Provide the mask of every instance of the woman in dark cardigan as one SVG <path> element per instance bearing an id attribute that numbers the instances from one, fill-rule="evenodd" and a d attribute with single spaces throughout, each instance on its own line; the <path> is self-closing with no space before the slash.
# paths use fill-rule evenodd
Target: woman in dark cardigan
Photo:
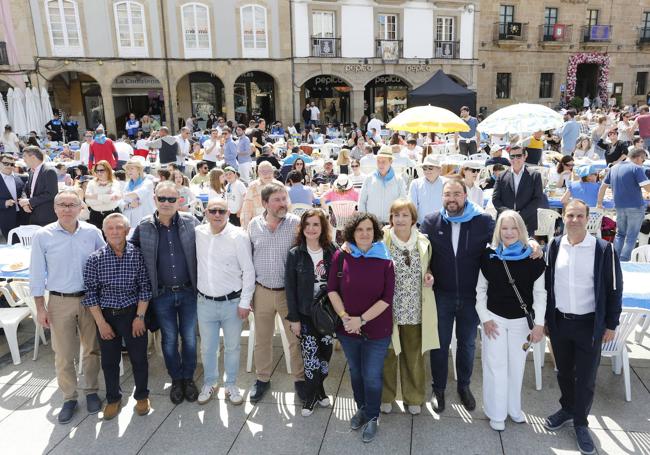
<path id="1" fill-rule="evenodd" d="M 395 276 L 393 266 L 388 249 L 382 241 L 383 233 L 375 216 L 368 213 L 356 213 L 344 230 L 344 236 L 351 254 L 338 251 L 333 255 L 328 281 L 329 296 L 334 309 L 342 320 L 342 324 L 336 332 L 348 362 L 354 398 L 358 408 L 350 423 L 353 430 L 363 427 L 362 441 L 371 442 L 377 434 L 383 379 L 383 364 L 391 339 L 393 325 L 392 306 L 395 284 Z M 338 268 L 338 258 L 339 254 L 344 254 L 342 279 L 337 277 Z"/>
<path id="2" fill-rule="evenodd" d="M 476 309 L 482 324 L 483 332 L 482 355 L 484 412 L 490 420 L 490 426 L 497 431 L 505 430 L 505 420 L 508 414 L 513 422 L 522 423 L 526 420 L 521 409 L 521 389 L 527 352 L 530 343 L 536 343 L 542 340 L 546 301 L 544 274 L 545 264 L 543 258 L 533 259 L 529 256 L 532 251 L 528 244 L 528 234 L 522 217 L 516 211 L 508 210 L 499 215 L 494 232 L 491 247 L 487 248 L 481 259 L 481 268 L 477 285 Z M 513 287 L 509 282 L 506 266 L 514 281 L 517 289 L 535 325 L 530 329 L 525 312 Z"/>
<path id="3" fill-rule="evenodd" d="M 332 242 L 328 221 L 324 211 L 320 209 L 310 209 L 302 215 L 295 246 L 289 251 L 285 269 L 285 286 L 288 310 L 287 320 L 293 333 L 299 338 L 304 365 L 307 398 L 303 404 L 302 416 L 307 417 L 311 415 L 316 405 L 327 407 L 330 403 L 323 384 L 328 374 L 330 360 L 332 353 L 333 339 L 332 335 L 322 335 L 315 330 L 311 317 L 311 309 L 315 296 L 322 287 L 326 287 L 330 262 L 336 247 Z"/>

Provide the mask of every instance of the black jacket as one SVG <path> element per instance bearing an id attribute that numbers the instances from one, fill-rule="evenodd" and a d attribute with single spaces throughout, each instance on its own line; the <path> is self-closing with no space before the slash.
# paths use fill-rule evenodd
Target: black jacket
<path id="1" fill-rule="evenodd" d="M 29 200 L 32 210 L 29 220 L 29 224 L 44 226 L 58 220 L 54 208 L 54 199 L 58 192 L 58 178 L 55 169 L 48 164 L 44 163 L 37 177 L 33 194 L 31 194 L 31 186 L 34 172 L 30 171 L 29 178 L 24 190 Z"/>
<path id="2" fill-rule="evenodd" d="M 0 177 L 0 230 L 6 238 L 10 230 L 16 228 L 18 225 L 18 215 L 23 211 L 20 212 L 16 210 L 17 202 L 15 206 L 6 207 L 6 201 L 13 198 L 9 190 L 2 177 Z M 19 200 L 23 193 L 25 185 L 23 181 L 18 175 L 12 174 L 12 177 L 15 182 L 17 197 Z"/>
<path id="3" fill-rule="evenodd" d="M 543 191 L 543 184 L 541 176 L 538 172 L 529 170 L 527 166 L 523 169 L 523 173 L 516 194 L 515 193 L 514 175 L 512 170 L 503 173 L 496 179 L 492 197 L 493 204 L 499 213 L 508 209 L 512 209 L 518 212 L 522 217 L 526 225 L 529 236 L 533 236 L 537 226 L 537 208 L 548 208 L 548 201 Z"/>
<path id="4" fill-rule="evenodd" d="M 311 312 L 311 308 L 314 298 L 314 285 L 315 281 L 314 270 L 314 265 L 305 245 L 302 244 L 291 248 L 288 254 L 285 269 L 285 287 L 288 310 L 288 315 L 286 319 L 291 322 L 299 322 L 301 316 L 310 316 Z M 332 244 L 327 248 L 323 249 L 323 258 L 326 269 L 326 275 L 329 273 L 331 260 L 333 254 L 336 250 L 336 246 Z"/>

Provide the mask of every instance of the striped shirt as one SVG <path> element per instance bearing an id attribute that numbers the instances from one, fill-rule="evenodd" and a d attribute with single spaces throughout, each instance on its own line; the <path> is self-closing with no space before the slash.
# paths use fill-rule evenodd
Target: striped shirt
<path id="1" fill-rule="evenodd" d="M 122 256 L 118 257 L 109 245 L 104 246 L 90 255 L 84 267 L 83 275 L 86 292 L 82 305 L 89 307 L 98 305 L 102 308 L 120 309 L 135 305 L 140 301 L 149 301 L 152 297 L 151 286 L 145 266 L 144 259 L 139 249 L 132 244 L 127 242 Z"/>
<path id="2" fill-rule="evenodd" d="M 248 232 L 253 250 L 253 260 L 256 276 L 256 281 L 267 288 L 283 288 L 285 279 L 285 265 L 289 250 L 295 242 L 300 220 L 298 216 L 288 213 L 273 232 L 269 230 L 266 220 L 266 212 L 253 218 L 248 226 Z"/>

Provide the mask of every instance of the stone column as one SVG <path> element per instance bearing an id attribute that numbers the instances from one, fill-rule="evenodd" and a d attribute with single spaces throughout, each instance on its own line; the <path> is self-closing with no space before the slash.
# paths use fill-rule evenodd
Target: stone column
<path id="1" fill-rule="evenodd" d="M 117 130 L 114 106 L 112 92 L 112 80 L 106 83 L 102 83 L 98 82 L 100 84 L 102 99 L 104 115 L 104 125 L 107 131 L 117 135 Z"/>
<path id="2" fill-rule="evenodd" d="M 235 120 L 235 113 L 234 90 L 234 79 L 222 79 L 224 84 L 225 100 L 225 114 L 227 120 Z"/>
<path id="3" fill-rule="evenodd" d="M 351 105 L 350 110 L 351 115 L 350 122 L 354 122 L 358 123 L 363 115 L 364 111 L 364 96 L 365 88 L 361 88 L 353 87 L 350 98 Z"/>

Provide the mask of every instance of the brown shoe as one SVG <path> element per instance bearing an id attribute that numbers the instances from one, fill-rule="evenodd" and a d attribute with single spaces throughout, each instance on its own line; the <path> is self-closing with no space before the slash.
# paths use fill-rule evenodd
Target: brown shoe
<path id="1" fill-rule="evenodd" d="M 103 415 L 103 419 L 106 420 L 110 420 L 116 417 L 120 412 L 122 405 L 121 401 L 117 401 L 119 402 L 109 403 L 104 407 Z"/>
<path id="2" fill-rule="evenodd" d="M 134 407 L 135 412 L 140 416 L 144 416 L 148 414 L 150 411 L 150 400 L 147 398 L 139 400 L 138 399 L 135 406 Z"/>

